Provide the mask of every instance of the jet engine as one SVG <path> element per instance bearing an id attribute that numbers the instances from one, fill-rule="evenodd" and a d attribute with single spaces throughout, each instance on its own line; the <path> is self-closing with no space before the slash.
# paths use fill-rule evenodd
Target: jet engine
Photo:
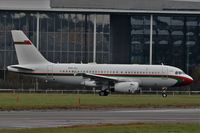
<path id="1" fill-rule="evenodd" d="M 81 83 L 81 84 L 85 86 L 94 87 L 96 87 L 96 82 L 94 81 L 88 80 L 86 80 Z"/>
<path id="2" fill-rule="evenodd" d="M 126 92 L 133 93 L 137 90 L 139 89 L 139 83 L 137 82 L 119 82 L 121 83 L 116 83 L 114 86 L 114 90 L 118 92 Z"/>

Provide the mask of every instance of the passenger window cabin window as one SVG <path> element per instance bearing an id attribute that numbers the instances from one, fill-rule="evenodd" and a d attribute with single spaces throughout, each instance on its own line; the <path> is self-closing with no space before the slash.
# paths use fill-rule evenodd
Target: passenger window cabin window
<path id="1" fill-rule="evenodd" d="M 182 73 L 180 71 L 176 71 L 175 73 L 176 75 L 180 75 Z"/>
<path id="2" fill-rule="evenodd" d="M 175 74 L 178 75 L 184 74 L 184 72 L 180 71 L 176 71 Z"/>

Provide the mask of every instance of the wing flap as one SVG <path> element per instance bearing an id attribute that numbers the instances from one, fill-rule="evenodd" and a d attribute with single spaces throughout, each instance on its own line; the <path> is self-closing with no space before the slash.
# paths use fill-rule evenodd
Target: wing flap
<path id="1" fill-rule="evenodd" d="M 95 74 L 87 73 L 77 73 L 79 74 L 75 74 L 75 75 L 79 76 L 77 75 L 82 76 L 86 78 L 89 78 L 90 79 L 101 83 L 106 81 L 111 82 L 116 82 L 114 83 L 121 82 L 136 82 L 141 83 L 141 80 L 132 78 L 123 78 L 108 76 L 100 75 L 96 74 L 98 75 Z"/>
<path id="2" fill-rule="evenodd" d="M 91 80 L 104 81 L 116 81 L 114 82 L 120 81 L 116 78 L 107 76 L 99 75 L 97 75 L 89 73 L 84 73 L 80 74 L 76 74 L 76 75 L 80 75 L 86 78 L 90 78 Z"/>

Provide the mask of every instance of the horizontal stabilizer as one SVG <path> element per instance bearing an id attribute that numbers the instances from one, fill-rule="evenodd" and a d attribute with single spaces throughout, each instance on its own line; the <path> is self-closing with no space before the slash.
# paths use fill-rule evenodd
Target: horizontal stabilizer
<path id="1" fill-rule="evenodd" d="M 34 69 L 26 66 L 18 65 L 12 65 L 7 67 L 9 68 L 7 69 L 14 69 L 12 68 L 17 69 L 21 71 L 34 71 Z"/>

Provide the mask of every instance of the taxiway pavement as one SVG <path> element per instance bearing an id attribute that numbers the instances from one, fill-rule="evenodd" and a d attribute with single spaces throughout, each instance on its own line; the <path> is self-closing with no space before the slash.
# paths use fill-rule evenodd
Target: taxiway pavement
<path id="1" fill-rule="evenodd" d="M 141 122 L 172 122 L 195 123 L 200 123 L 200 108 L 194 109 L 128 109 L 106 110 L 45 110 L 17 111 L 0 111 L 0 128 L 31 128 L 50 127 L 69 126 L 76 125 L 80 125 L 87 124 L 85 125 L 96 124 L 105 124 L 109 123 L 116 124 L 126 123 Z"/>

